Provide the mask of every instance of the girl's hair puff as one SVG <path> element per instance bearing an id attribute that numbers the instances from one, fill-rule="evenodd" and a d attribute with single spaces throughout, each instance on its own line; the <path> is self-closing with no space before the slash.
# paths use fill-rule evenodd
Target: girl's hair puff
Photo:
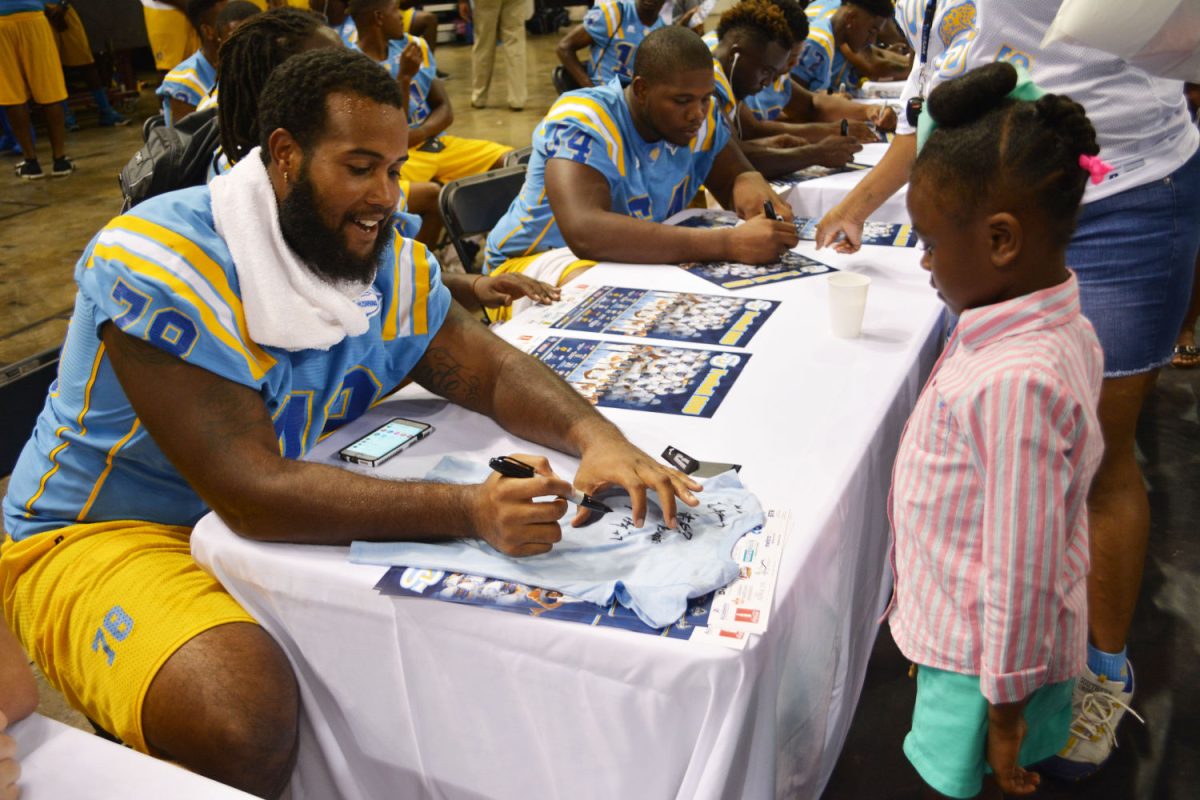
<path id="1" fill-rule="evenodd" d="M 1099 153 L 1095 131 L 1082 107 L 1065 95 L 1048 94 L 1032 102 L 1007 97 L 1019 81 L 1016 69 L 1006 62 L 996 62 L 975 69 L 958 78 L 942 83 L 930 93 L 925 109 L 938 124 L 921 151 L 914 168 L 914 178 L 936 180 L 941 205 L 959 218 L 966 218 L 986 199 L 1002 197 L 1019 207 L 1033 207 L 1042 212 L 1057 245 L 1066 246 L 1074 231 L 1077 213 L 1089 173 L 1079 165 L 1079 156 Z"/>

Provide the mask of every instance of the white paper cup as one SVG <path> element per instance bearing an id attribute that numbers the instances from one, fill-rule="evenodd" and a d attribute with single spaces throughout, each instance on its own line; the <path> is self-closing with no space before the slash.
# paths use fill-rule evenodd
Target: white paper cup
<path id="1" fill-rule="evenodd" d="M 861 333 L 867 295 L 871 279 L 864 275 L 842 271 L 832 272 L 828 277 L 830 315 L 832 332 L 836 336 L 842 338 L 858 338 Z"/>

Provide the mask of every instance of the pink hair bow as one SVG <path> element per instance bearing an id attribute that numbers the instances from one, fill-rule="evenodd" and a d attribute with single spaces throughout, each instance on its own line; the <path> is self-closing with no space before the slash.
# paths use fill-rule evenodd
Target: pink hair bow
<path id="1" fill-rule="evenodd" d="M 1113 166 L 1105 162 L 1097 155 L 1080 154 L 1079 159 L 1079 166 L 1089 173 L 1093 184 L 1099 184 L 1103 179 L 1106 174 L 1113 170 Z"/>

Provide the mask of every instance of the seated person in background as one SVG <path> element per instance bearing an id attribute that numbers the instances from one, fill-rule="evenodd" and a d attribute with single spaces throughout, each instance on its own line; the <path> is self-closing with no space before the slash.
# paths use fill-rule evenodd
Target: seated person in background
<path id="1" fill-rule="evenodd" d="M 251 18 L 261 13 L 260 9 L 253 3 L 248 0 L 230 0 L 216 17 L 217 38 L 220 49 L 238 27 Z M 218 67 L 217 83 L 203 99 L 196 105 L 196 110 L 200 111 L 217 107 L 218 103 L 220 76 L 220 71 Z"/>
<path id="2" fill-rule="evenodd" d="M 913 63 L 913 53 L 904 41 L 894 17 L 886 21 L 875 41 L 861 51 L 855 52 L 847 42 L 840 45 L 840 51 L 843 57 L 852 67 L 859 80 L 876 81 L 900 81 L 905 79 L 911 71 Z"/>
<path id="3" fill-rule="evenodd" d="M 11 631 L 0 620 L 0 798 L 17 798 L 20 768 L 16 758 L 16 741 L 4 732 L 8 727 L 33 713 L 38 705 L 37 687 L 26 655 Z"/>
<path id="4" fill-rule="evenodd" d="M 217 36 L 216 18 L 226 4 L 226 0 L 189 0 L 187 7 L 188 18 L 199 36 L 200 48 L 169 71 L 155 93 L 161 98 L 164 120 L 168 126 L 194 111 L 200 103 L 212 90 L 216 84 L 219 43 Z"/>
<path id="5" fill-rule="evenodd" d="M 350 0 L 308 0 L 309 9 L 322 15 L 347 46 L 354 47 L 358 41 L 358 34 L 356 24 L 349 10 Z M 431 50 L 436 49 L 436 39 L 437 19 L 432 13 L 403 7 L 400 12 L 403 30 L 424 39 Z"/>
<path id="6" fill-rule="evenodd" d="M 402 169 L 402 178 L 414 183 L 435 181 L 442 184 L 502 166 L 504 156 L 514 148 L 494 142 L 458 137 L 444 133 L 453 122 L 454 116 L 449 97 L 441 80 L 437 77 L 435 60 L 427 42 L 400 29 L 396 0 L 351 0 L 349 8 L 358 30 L 357 48 L 385 67 L 394 79 L 403 82 L 407 79 L 408 157 Z M 401 55 L 408 50 L 406 72 L 402 72 Z"/>
<path id="7" fill-rule="evenodd" d="M 704 37 L 712 50 L 717 105 L 732 125 L 735 144 L 755 168 L 769 178 L 785 175 L 810 166 L 841 167 L 862 147 L 853 135 L 841 135 L 840 124 L 805 126 L 777 122 L 760 124 L 748 110 L 741 109 L 742 101 L 766 89 L 785 71 L 789 52 L 794 42 L 791 28 L 783 10 L 769 0 L 743 0 L 722 15 L 717 31 Z M 864 123 L 855 123 L 859 135 L 874 137 Z M 774 132 L 764 129 L 765 125 L 773 126 Z"/>
<path id="8" fill-rule="evenodd" d="M 224 173 L 258 146 L 261 138 L 258 123 L 259 98 L 273 71 L 292 56 L 315 49 L 344 47 L 342 41 L 319 17 L 309 12 L 286 7 L 259 14 L 239 25 L 222 46 L 222 61 L 218 74 L 217 88 L 210 97 L 217 97 L 220 89 L 221 102 L 217 104 L 220 135 L 219 173 Z"/>
<path id="9" fill-rule="evenodd" d="M 230 0 L 218 14 L 216 20 L 217 45 L 223 44 L 242 23 L 262 12 L 256 5 L 248 0 Z"/>
<path id="10" fill-rule="evenodd" d="M 399 5 L 406 32 L 425 40 L 431 51 L 436 50 L 438 21 L 436 15 L 431 12 L 413 8 L 417 4 L 417 0 L 399 0 Z"/>
<path id="11" fill-rule="evenodd" d="M 686 26 L 699 34 L 704 34 L 704 22 L 715 6 L 716 0 L 669 0 L 664 4 L 660 15 L 665 24 Z"/>
<path id="12" fill-rule="evenodd" d="M 348 11 L 349 0 L 309 0 L 309 9 L 322 16 L 347 47 L 352 47 L 357 43 L 358 35 L 356 26 Z"/>
<path id="13" fill-rule="evenodd" d="M 422 83 L 427 94 L 434 84 L 441 90 L 441 81 L 434 76 L 432 56 L 424 40 L 404 33 L 400 26 L 401 16 L 395 0 L 350 0 L 360 34 L 359 43 L 356 47 L 383 65 L 398 82 L 405 94 L 410 125 L 414 120 L 414 109 L 420 109 L 422 101 Z M 472 312 L 509 305 L 515 297 L 522 296 L 544 305 L 560 297 L 557 288 L 520 274 L 489 276 L 444 272 L 443 281 L 456 301 Z M 411 180 L 403 175 L 407 164 L 402 169 L 401 187 L 407 211 L 420 217 L 419 231 L 401 230 L 405 234 L 431 247 L 440 239 L 442 224 L 439 203 L 440 185 L 430 180 Z M 446 136 L 456 148 L 468 152 L 467 147 L 480 152 L 488 162 L 478 161 L 471 174 L 502 165 L 503 155 L 512 149 L 497 144 Z M 441 179 L 452 180 L 465 175 L 447 171 Z M 410 148 L 408 164 L 412 163 L 414 152 Z M 410 129 L 410 145 L 414 138 Z"/>
<path id="14" fill-rule="evenodd" d="M 836 133 L 840 134 L 840 122 L 844 119 L 851 122 L 849 132 L 861 141 L 872 141 L 875 135 L 865 123 L 881 131 L 895 131 L 896 114 L 889 106 L 858 103 L 839 95 L 811 92 L 797 84 L 789 72 L 798 63 L 809 29 L 808 19 L 802 6 L 795 0 L 770 0 L 783 13 L 793 37 L 786 68 L 771 85 L 756 94 L 750 95 L 738 110 L 743 135 L 748 139 L 790 132 L 812 142 L 814 133 L 820 138 Z M 717 37 L 713 34 L 705 40 L 714 48 Z M 785 123 L 802 123 L 789 126 Z M 810 123 L 826 123 L 818 126 Z M 784 124 L 773 124 L 777 120 Z"/>
<path id="15" fill-rule="evenodd" d="M 660 15 L 665 0 L 604 0 L 587 11 L 582 23 L 570 29 L 557 45 L 556 52 L 563 66 L 581 87 L 602 86 L 616 76 L 624 86 L 632 81 L 634 57 L 639 46 L 649 33 L 666 25 Z M 578 58 L 577 51 L 585 47 L 590 48 L 590 62 L 586 68 Z"/>
<path id="16" fill-rule="evenodd" d="M 912 59 L 914 52 L 912 46 L 897 17 L 892 17 L 881 30 L 875 46 L 891 53 L 908 59 L 911 68 Z M 901 4 L 897 4 L 895 14 L 900 15 Z"/>
<path id="17" fill-rule="evenodd" d="M 186 16 L 187 0 L 141 0 L 149 44 L 154 56 L 157 70 L 161 73 L 165 73 L 177 65 L 201 45 L 195 29 Z"/>
<path id="18" fill-rule="evenodd" d="M 699 36 L 687 29 L 673 25 L 650 33 L 637 51 L 632 84 L 622 89 L 617 83 L 570 92 L 560 97 L 534 132 L 533 151 L 523 189 L 488 237 L 485 268 L 491 274 L 520 271 L 559 286 L 598 260 L 632 263 L 673 264 L 696 261 L 734 261 L 751 264 L 772 262 L 798 242 L 791 211 L 729 141 L 728 126 L 713 101 L 713 59 Z M 686 208 L 703 183 L 725 208 L 733 208 L 747 223 L 738 227 L 710 230 L 662 225 L 663 220 Z M 765 201 L 773 202 L 781 221 L 767 219 L 763 214 Z"/>
<path id="19" fill-rule="evenodd" d="M 321 436 L 354 419 L 406 379 L 495 420 L 511 433 L 581 457 L 573 483 L 586 493 L 611 484 L 628 490 L 637 524 L 645 520 L 648 490 L 655 490 L 670 526 L 676 525 L 676 497 L 694 506 L 699 485 L 643 453 L 546 366 L 505 343 L 451 301 L 425 246 L 401 238 L 389 223 L 399 197 L 398 172 L 406 154 L 404 97 L 395 81 L 363 55 L 339 46 L 300 53 L 274 70 L 259 100 L 259 146 L 209 185 L 158 195 L 113 220 L 94 238 L 76 267 L 79 290 L 58 381 L 16 466 L 4 502 L 4 525 L 13 539 L 0 552 L 0 590 L 8 623 L 71 703 L 133 747 L 262 797 L 277 797 L 289 780 L 296 754 L 299 701 L 296 681 L 283 650 L 189 554 L 190 527 L 211 508 L 239 534 L 255 540 L 346 545 L 355 539 L 424 540 L 475 537 L 514 557 L 545 553 L 559 540 L 566 501 L 533 502 L 573 490 L 536 456 L 537 477 L 461 485 L 384 480 L 301 459 Z"/>
<path id="20" fill-rule="evenodd" d="M 895 15 L 892 0 L 817 0 L 807 6 L 810 30 L 799 60 L 792 72 L 798 83 L 811 91 L 829 91 L 856 86 L 863 77 L 874 80 L 901 79 L 907 77 L 911 67 L 911 58 L 893 64 L 889 62 L 860 74 L 858 68 L 867 63 L 865 54 L 877 40 L 883 27 Z M 847 53 L 857 58 L 847 60 Z"/>

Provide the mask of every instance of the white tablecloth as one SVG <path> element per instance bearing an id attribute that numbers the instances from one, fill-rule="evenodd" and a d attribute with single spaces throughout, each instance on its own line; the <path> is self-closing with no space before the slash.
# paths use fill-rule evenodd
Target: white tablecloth
<path id="1" fill-rule="evenodd" d="M 805 278 L 742 292 L 783 302 L 750 345 L 751 361 L 712 420 L 619 410 L 604 412 L 652 455 L 672 443 L 699 459 L 742 463 L 742 478 L 767 507 L 790 509 L 793 522 L 769 632 L 740 651 L 416 598 L 385 598 L 370 590 L 384 569 L 348 563 L 346 548 L 256 543 L 236 536 L 213 514 L 200 521 L 192 536 L 192 551 L 283 645 L 298 672 L 304 710 L 299 761 L 292 785 L 295 798 L 653 798 L 815 798 L 828 780 L 853 714 L 884 599 L 887 530 L 885 503 L 898 435 L 939 347 L 940 307 L 913 250 L 871 247 L 849 257 L 823 252 L 819 257 L 872 276 L 863 338 L 839 341 L 828 332 L 825 278 Z M 333 464 L 335 449 L 394 415 L 429 420 L 438 432 L 378 470 L 385 477 L 420 476 L 447 452 L 483 458 L 504 452 L 549 452 L 512 439 L 489 420 L 409 389 L 323 442 L 309 457 Z M 600 265 L 580 278 L 585 283 L 723 293 L 722 289 L 673 267 Z M 518 319 L 499 330 L 508 339 L 535 330 Z M 573 475 L 572 459 L 554 453 L 550 460 L 561 475 Z"/>
<path id="2" fill-rule="evenodd" d="M 853 170 L 807 181 L 790 186 L 782 196 L 791 206 L 796 216 L 819 218 L 831 209 L 865 178 L 870 170 Z M 907 183 L 902 188 L 884 202 L 882 206 L 869 217 L 873 221 L 896 223 L 907 223 L 911 222 L 906 205 Z M 863 150 L 856 154 L 854 159 L 857 163 L 876 165 L 888 147 L 887 143 L 871 143 L 863 146 Z"/>
<path id="3" fill-rule="evenodd" d="M 15 738 L 22 776 L 18 783 L 22 800 L 219 800 L 250 800 L 252 796 L 195 774 L 165 761 L 158 760 L 42 716 L 35 714 L 11 726 L 7 732 Z"/>

